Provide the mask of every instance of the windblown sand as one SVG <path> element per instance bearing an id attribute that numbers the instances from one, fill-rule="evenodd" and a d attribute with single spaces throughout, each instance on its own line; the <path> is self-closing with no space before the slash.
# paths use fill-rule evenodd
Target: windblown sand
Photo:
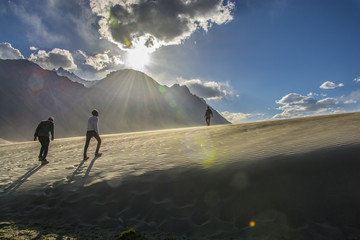
<path id="1" fill-rule="evenodd" d="M 159 235 L 180 239 L 360 239 L 360 113 L 343 114 L 244 124 L 189 128 L 110 135 L 102 135 L 102 157 L 82 161 L 85 137 L 57 139 L 51 143 L 48 156 L 49 164 L 41 166 L 37 159 L 40 144 L 35 142 L 0 144 L 0 227 L 4 228 L 9 223 L 36 229 L 50 229 L 55 232 L 65 232 L 68 236 L 80 239 L 96 238 L 106 239 L 132 227 L 149 238 L 160 239 Z M 97 143 L 93 138 L 88 152 L 91 157 Z M 55 235 L 60 240 L 62 235 Z"/>

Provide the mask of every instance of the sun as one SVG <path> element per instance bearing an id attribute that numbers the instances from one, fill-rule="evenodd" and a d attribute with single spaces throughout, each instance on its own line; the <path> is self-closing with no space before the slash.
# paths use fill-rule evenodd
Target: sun
<path id="1" fill-rule="evenodd" d="M 141 70 L 143 70 L 147 64 L 148 65 L 150 62 L 150 54 L 147 50 L 146 48 L 134 48 L 136 49 L 132 49 L 128 50 L 126 61 L 126 65 L 134 69 Z"/>

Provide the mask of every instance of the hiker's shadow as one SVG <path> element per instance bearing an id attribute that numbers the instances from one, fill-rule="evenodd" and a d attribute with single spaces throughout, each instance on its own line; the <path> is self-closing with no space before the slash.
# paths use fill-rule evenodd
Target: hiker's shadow
<path id="1" fill-rule="evenodd" d="M 84 159 L 78 166 L 76 170 L 75 170 L 71 176 L 67 177 L 68 180 L 66 181 L 69 183 L 73 181 L 75 177 L 82 169 L 83 164 L 87 161 Z"/>
<path id="2" fill-rule="evenodd" d="M 4 190 L 4 193 L 9 194 L 11 194 L 15 192 L 21 185 L 27 181 L 29 177 L 30 177 L 42 168 L 45 165 L 37 165 L 39 166 L 35 166 L 28 171 L 28 172 L 21 176 L 18 180 L 14 181 L 11 185 Z"/>
<path id="3" fill-rule="evenodd" d="M 95 162 L 98 157 L 94 157 L 91 161 L 83 177 L 80 182 L 80 185 L 81 187 L 84 186 L 86 181 L 93 166 Z M 75 176 L 79 174 L 83 168 L 84 163 L 88 161 L 89 160 L 83 160 L 78 166 L 77 168 L 71 176 L 69 177 L 68 178 L 67 182 L 69 183 L 73 181 L 75 177 Z"/>
<path id="4" fill-rule="evenodd" d="M 91 161 L 84 176 L 82 180 L 82 182 L 81 186 L 83 187 L 85 184 L 85 183 L 89 176 L 89 174 L 96 160 L 97 158 L 98 160 L 98 157 L 94 157 Z"/>

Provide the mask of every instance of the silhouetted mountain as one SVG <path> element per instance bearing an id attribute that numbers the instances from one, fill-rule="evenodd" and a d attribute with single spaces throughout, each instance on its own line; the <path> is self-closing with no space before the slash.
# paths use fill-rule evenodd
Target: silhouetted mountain
<path id="1" fill-rule="evenodd" d="M 97 108 L 100 114 L 100 121 L 99 125 L 101 134 L 157 129 L 190 126 L 205 125 L 204 115 L 207 104 L 204 100 L 190 93 L 187 87 L 176 85 L 170 87 L 162 86 L 145 74 L 134 70 L 122 70 L 111 73 L 88 89 L 80 83 L 72 81 L 65 77 L 58 76 L 56 72 L 43 69 L 36 64 L 26 60 L 0 60 L 0 96 L 2 113 L 0 117 L 0 137 L 7 140 L 30 140 L 39 121 L 51 116 L 55 117 L 55 137 L 84 136 L 86 131 L 87 121 L 92 109 Z M 225 124 L 229 122 L 213 110 L 214 115 L 211 124 Z"/>
<path id="2" fill-rule="evenodd" d="M 79 77 L 75 74 L 64 69 L 64 68 L 61 67 L 56 70 L 57 69 L 52 70 L 56 72 L 58 76 L 63 76 L 69 78 L 71 81 L 83 84 L 84 86 L 88 88 L 92 86 L 98 82 L 96 81 L 91 81 L 85 80 Z"/>

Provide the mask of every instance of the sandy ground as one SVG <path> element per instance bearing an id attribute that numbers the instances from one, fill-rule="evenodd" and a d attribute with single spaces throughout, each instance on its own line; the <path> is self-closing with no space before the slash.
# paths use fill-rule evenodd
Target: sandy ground
<path id="1" fill-rule="evenodd" d="M 93 139 L 88 151 L 90 159 L 86 161 L 81 160 L 85 137 L 58 139 L 51 142 L 48 156 L 49 164 L 41 166 L 37 159 L 40 144 L 36 142 L 6 143 L 0 145 L 0 238 L 42 239 L 110 239 L 132 226 L 147 239 L 163 239 L 167 236 L 176 239 L 360 239 L 360 141 L 360 113 L 346 114 L 244 124 L 189 128 L 110 135 L 102 135 L 102 158 L 92 157 L 97 142 Z M 21 231 L 33 231 L 23 235 Z"/>

